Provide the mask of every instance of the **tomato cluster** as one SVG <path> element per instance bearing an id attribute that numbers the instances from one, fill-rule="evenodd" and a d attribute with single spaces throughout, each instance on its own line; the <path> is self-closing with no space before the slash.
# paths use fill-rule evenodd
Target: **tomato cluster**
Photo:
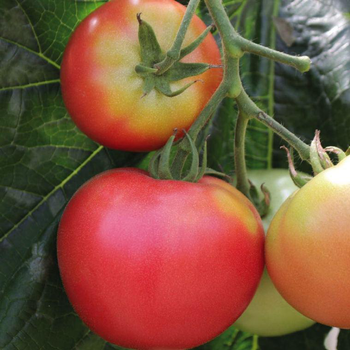
<path id="1" fill-rule="evenodd" d="M 205 176 L 196 183 L 171 180 L 154 180 L 148 173 L 135 169 L 117 169 L 99 175 L 84 185 L 69 202 L 61 221 L 58 234 L 58 260 L 64 287 L 75 310 L 91 329 L 105 339 L 121 346 L 140 349 L 182 349 L 197 346 L 219 335 L 237 319 L 251 301 L 260 280 L 264 265 L 264 234 L 261 220 L 254 206 L 234 187 L 217 178 Z M 187 130 L 221 82 L 222 70 L 208 70 L 198 76 L 204 82 L 193 86 L 178 96 L 169 98 L 156 89 L 143 96 L 145 81 L 134 69 L 140 62 L 143 69 L 150 70 L 142 60 L 138 40 L 138 26 L 142 19 L 151 22 L 160 45 L 165 52 L 173 41 L 185 10 L 184 6 L 172 0 L 120 0 L 107 3 L 89 16 L 79 25 L 69 42 L 64 55 L 61 74 L 63 98 L 70 115 L 79 128 L 94 140 L 112 148 L 136 151 L 152 150 L 163 146 L 175 128 Z M 213 37 L 209 34 L 197 49 L 184 58 L 181 62 L 220 64 L 220 54 Z M 184 45 L 191 43 L 205 30 L 205 25 L 195 16 L 186 35 Z M 192 80 L 189 76 L 181 81 L 182 85 Z M 174 82 L 169 85 L 175 89 L 180 83 Z M 164 78 L 171 78 L 171 72 Z"/>
<path id="2" fill-rule="evenodd" d="M 155 176 L 137 168 L 124 168 L 107 171 L 93 178 L 78 190 L 67 206 L 59 226 L 57 247 L 60 272 L 66 292 L 76 312 L 91 329 L 106 340 L 123 347 L 139 349 L 182 349 L 195 347 L 212 339 L 232 324 L 245 331 L 264 336 L 278 336 L 306 328 L 316 321 L 334 326 L 349 328 L 348 297 L 350 293 L 350 271 L 349 266 L 350 236 L 350 156 L 337 165 L 319 174 L 297 192 L 286 171 L 266 171 L 250 174 L 251 179 L 258 183 L 266 182 L 272 193 L 271 207 L 263 223 L 253 204 L 232 185 L 215 177 L 205 176 L 199 171 L 194 183 Z M 126 151 L 150 151 L 163 147 L 175 129 L 187 130 L 201 112 L 220 84 L 223 70 L 208 69 L 220 65 L 220 53 L 213 37 L 208 34 L 198 47 L 192 45 L 207 27 L 195 16 L 187 32 L 184 43 L 189 53 L 178 60 L 168 72 L 161 73 L 157 66 L 173 42 L 186 8 L 173 0 L 114 0 L 103 5 L 80 24 L 69 41 L 63 58 L 61 76 L 63 98 L 68 111 L 76 125 L 91 138 L 105 146 Z M 264 271 L 264 229 L 268 231 L 265 252 L 268 269 Z M 204 83 L 192 85 L 194 74 Z M 143 21 L 151 22 L 154 30 L 148 25 L 140 32 Z M 140 41 L 148 42 L 140 46 Z"/>

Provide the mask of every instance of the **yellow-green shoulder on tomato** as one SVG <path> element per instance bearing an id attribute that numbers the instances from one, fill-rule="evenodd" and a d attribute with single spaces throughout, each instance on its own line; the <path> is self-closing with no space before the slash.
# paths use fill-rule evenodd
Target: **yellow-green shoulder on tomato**
<path id="1" fill-rule="evenodd" d="M 302 315 L 286 302 L 274 286 L 265 268 L 264 273 L 254 298 L 240 318 L 235 322 L 234 326 L 243 331 L 262 336 L 279 336 L 295 332 L 309 327 L 316 322 Z M 298 189 L 294 184 L 290 177 L 288 170 L 284 169 L 274 169 L 270 170 L 255 170 L 249 171 L 248 177 L 258 188 L 263 182 L 271 193 L 271 203 L 268 214 L 263 219 L 263 224 L 266 233 L 272 219 L 282 204 L 292 193 Z"/>

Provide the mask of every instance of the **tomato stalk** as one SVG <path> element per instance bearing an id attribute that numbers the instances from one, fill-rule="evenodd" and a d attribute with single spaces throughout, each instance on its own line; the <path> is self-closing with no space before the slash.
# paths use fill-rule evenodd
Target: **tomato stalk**
<path id="1" fill-rule="evenodd" d="M 241 110 L 238 116 L 235 128 L 234 147 L 234 156 L 236 176 L 237 179 L 236 188 L 248 197 L 250 197 L 249 195 L 251 186 L 248 179 L 247 172 L 245 157 L 245 140 L 246 132 L 249 120 L 249 117 Z"/>
<path id="2" fill-rule="evenodd" d="M 229 96 L 235 99 L 239 110 L 238 119 L 236 125 L 234 154 L 235 152 L 235 167 L 237 179 L 237 188 L 249 198 L 252 199 L 250 194 L 251 188 L 247 176 L 245 160 L 245 150 L 244 146 L 246 129 L 249 119 L 255 118 L 267 126 L 290 144 L 299 154 L 302 159 L 308 161 L 310 160 L 310 147 L 264 112 L 252 101 L 245 91 L 241 84 L 239 73 L 238 75 L 238 82 L 233 82 L 237 85 L 240 84 L 239 94 L 236 96 Z M 221 37 L 224 49 L 224 55 L 228 55 L 235 60 L 239 60 L 246 52 L 256 54 L 291 66 L 302 72 L 309 70 L 310 64 L 310 60 L 307 56 L 299 57 L 295 57 L 261 46 L 243 38 L 236 32 L 229 19 L 225 11 L 221 0 L 205 0 L 206 5 L 212 17 Z"/>
<path id="3" fill-rule="evenodd" d="M 237 82 L 240 83 L 237 67 L 238 65 L 235 61 L 236 59 L 224 54 L 224 72 L 223 79 L 220 85 L 192 125 L 188 133 L 190 137 L 194 142 L 197 140 L 198 136 L 207 124 L 217 108 L 224 98 L 228 96 L 230 91 L 238 91 Z M 190 144 L 188 138 L 183 138 L 178 145 L 173 163 L 174 173 L 175 178 L 181 179 L 181 175 L 188 157 L 191 151 Z"/>
<path id="4" fill-rule="evenodd" d="M 249 116 L 249 118 L 254 118 L 256 119 L 269 128 L 283 139 L 298 152 L 301 159 L 310 162 L 310 147 L 295 135 L 259 108 L 251 99 L 243 89 L 241 94 L 235 99 L 239 109 Z"/>
<path id="5" fill-rule="evenodd" d="M 237 178 L 237 188 L 249 198 L 252 199 L 252 187 L 247 177 L 245 158 L 245 146 L 244 148 L 246 130 L 249 120 L 255 118 L 268 127 L 289 143 L 299 154 L 302 159 L 310 162 L 310 147 L 264 112 L 252 101 L 243 88 L 239 71 L 239 60 L 246 52 L 256 54 L 291 66 L 304 73 L 310 66 L 310 60 L 307 56 L 299 57 L 291 56 L 259 45 L 243 38 L 236 32 L 227 15 L 221 0 L 204 0 L 217 29 L 223 44 L 223 66 L 224 70 L 223 79 L 220 85 L 189 130 L 188 136 L 183 138 L 176 146 L 171 167 L 171 173 L 173 178 L 182 180 L 186 177 L 183 173 L 186 161 L 191 152 L 191 143 L 195 144 L 199 135 L 204 129 L 218 106 L 225 97 L 233 98 L 238 106 L 239 114 L 235 132 L 235 166 Z M 154 65 L 158 70 L 156 74 L 160 75 L 173 68 L 182 53 L 188 50 L 187 48 L 180 50 L 190 21 L 198 5 L 199 0 L 190 0 L 178 33 L 172 47 L 161 62 Z M 196 43 L 189 46 L 198 45 L 202 39 L 198 38 Z M 262 203 L 254 203 L 259 207 Z M 203 33 L 201 37 L 205 37 L 206 33 Z M 168 151 L 166 156 L 171 157 Z"/>
<path id="6" fill-rule="evenodd" d="M 198 5 L 200 0 L 191 0 L 188 5 L 183 19 L 181 23 L 180 27 L 173 44 L 171 48 L 167 51 L 166 56 L 163 60 L 155 65 L 158 70 L 157 74 L 160 75 L 166 72 L 170 67 L 181 58 L 181 49 L 187 30 Z"/>

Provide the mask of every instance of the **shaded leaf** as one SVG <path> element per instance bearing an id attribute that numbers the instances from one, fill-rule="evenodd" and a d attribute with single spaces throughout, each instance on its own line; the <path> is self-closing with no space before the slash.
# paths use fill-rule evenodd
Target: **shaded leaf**
<path id="1" fill-rule="evenodd" d="M 278 49 L 291 54 L 309 55 L 313 61 L 311 71 L 303 75 L 296 74 L 294 70 L 289 67 L 278 64 L 276 65 L 275 94 L 275 117 L 289 129 L 299 135 L 308 142 L 312 140 L 315 129 L 321 130 L 321 139 L 324 146 L 337 146 L 345 149 L 349 146 L 350 132 L 350 23 L 347 14 L 350 10 L 350 2 L 341 0 L 324 0 L 320 1 L 300 0 L 296 1 L 284 0 L 281 7 L 280 16 L 288 21 L 294 29 L 295 43 L 289 48 L 281 41 L 277 41 Z M 276 151 L 275 166 L 285 165 L 285 157 L 281 152 Z M 276 138 L 275 149 L 280 145 L 280 141 Z"/>

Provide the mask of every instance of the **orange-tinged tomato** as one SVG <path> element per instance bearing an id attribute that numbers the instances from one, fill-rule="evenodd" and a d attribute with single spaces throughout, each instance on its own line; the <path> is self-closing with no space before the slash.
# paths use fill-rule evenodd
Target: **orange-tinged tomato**
<path id="1" fill-rule="evenodd" d="M 142 13 L 142 18 L 153 27 L 162 50 L 166 52 L 171 46 L 178 30 L 185 11 L 184 6 L 172 0 L 113 0 L 103 5 L 82 21 L 73 34 L 64 53 L 61 72 L 61 82 L 63 98 L 68 111 L 76 125 L 87 135 L 94 140 L 110 148 L 132 151 L 149 151 L 162 147 L 173 132 L 174 128 L 188 129 L 217 88 L 221 80 L 222 69 L 212 69 L 196 77 L 190 77 L 170 84 L 173 91 L 196 79 L 200 79 L 204 82 L 195 84 L 177 97 L 168 97 L 153 89 L 147 96 L 143 97 L 143 79 L 135 71 L 135 66 L 141 63 L 138 29 L 137 13 Z M 197 49 L 183 59 L 182 62 L 199 62 L 219 65 L 221 63 L 219 50 L 211 33 Z M 192 20 L 185 38 L 183 47 L 188 45 L 206 29 L 205 25 L 196 15 Z"/>
<path id="2" fill-rule="evenodd" d="M 350 290 L 350 157 L 347 157 L 337 165 L 320 173 L 286 201 L 274 218 L 267 235 L 266 252 L 267 268 L 272 280 L 284 298 L 299 311 L 310 318 L 320 323 L 341 328 L 350 328 L 349 298 Z"/>
<path id="3" fill-rule="evenodd" d="M 194 347 L 206 342 L 217 336 L 232 324 L 246 308 L 253 296 L 261 277 L 264 265 L 264 234 L 260 217 L 252 204 L 237 190 L 223 181 L 212 177 L 205 177 L 197 183 L 171 180 L 155 180 L 145 172 L 135 169 L 126 168 L 108 171 L 97 176 L 88 182 L 74 195 L 63 214 L 58 233 L 58 259 L 60 271 L 65 289 L 76 312 L 91 329 L 105 339 L 120 346 L 137 349 L 185 349 Z"/>

